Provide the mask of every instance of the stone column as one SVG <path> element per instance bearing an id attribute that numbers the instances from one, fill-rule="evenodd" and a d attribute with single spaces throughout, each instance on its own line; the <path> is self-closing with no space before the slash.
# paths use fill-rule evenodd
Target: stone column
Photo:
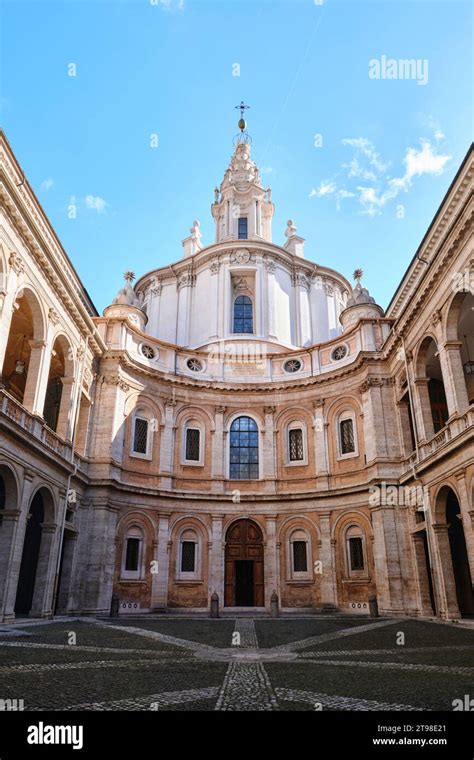
<path id="1" fill-rule="evenodd" d="M 173 399 L 169 398 L 165 400 L 165 409 L 164 422 L 162 429 L 160 455 L 161 488 L 168 490 L 172 489 L 174 449 L 174 408 L 177 404 Z"/>
<path id="2" fill-rule="evenodd" d="M 381 506 L 372 510 L 372 516 L 374 539 L 373 549 L 377 591 L 378 606 L 381 613 L 401 614 L 405 612 L 403 596 L 401 565 L 397 540 L 396 521 L 396 511 L 393 507 Z"/>
<path id="3" fill-rule="evenodd" d="M 5 615 L 4 610 L 7 597 L 7 593 L 12 566 L 13 558 L 15 554 L 15 541 L 17 537 L 20 518 L 21 515 L 19 510 L 9 509 L 0 511 L 0 519 L 1 523 L 0 528 L 0 622 L 7 622 L 14 619 L 14 614 Z"/>
<path id="4" fill-rule="evenodd" d="M 211 471 L 211 489 L 212 493 L 223 493 L 224 489 L 225 468 L 224 463 L 225 450 L 224 439 L 224 418 L 225 406 L 215 406 L 214 429 L 211 433 L 211 450 L 212 454 Z"/>
<path id="5" fill-rule="evenodd" d="M 429 574 L 430 570 L 427 567 L 423 535 L 420 531 L 412 535 L 412 539 L 415 562 L 415 566 L 417 574 L 417 595 L 419 600 L 418 605 L 418 609 L 420 616 L 429 617 L 434 614 L 432 608 L 429 587 Z"/>
<path id="6" fill-rule="evenodd" d="M 56 540 L 58 535 L 58 526 L 52 523 L 48 524 L 43 523 L 42 528 L 40 549 L 37 566 L 32 606 L 29 614 L 31 618 L 40 617 L 52 617 L 52 605 L 54 589 L 55 574 L 57 563 L 58 541 Z"/>
<path id="7" fill-rule="evenodd" d="M 116 548 L 115 544 L 117 515 L 117 509 L 110 506 L 107 502 L 95 501 L 92 506 L 92 513 L 89 527 L 87 564 L 84 572 L 87 580 L 85 591 L 84 614 L 109 614 L 113 587 Z"/>
<path id="8" fill-rule="evenodd" d="M 456 619 L 461 617 L 457 601 L 456 587 L 447 524 L 442 524 L 438 523 L 431 526 L 432 534 L 434 538 L 432 545 L 434 553 L 434 567 L 437 583 L 439 606 L 439 614 L 442 618 L 449 619 Z"/>
<path id="9" fill-rule="evenodd" d="M 278 568 L 278 556 L 276 540 L 276 516 L 266 516 L 266 542 L 265 547 L 264 570 L 265 602 L 265 607 L 269 610 L 271 594 L 275 590 L 277 593 L 281 604 L 280 586 Z"/>
<path id="10" fill-rule="evenodd" d="M 314 421 L 313 425 L 314 437 L 315 463 L 316 481 L 317 490 L 328 490 L 329 485 L 328 472 L 327 439 L 326 433 L 327 431 L 327 426 L 324 419 L 324 405 L 325 401 L 322 397 L 315 400 L 313 404 L 314 412 Z"/>
<path id="11" fill-rule="evenodd" d="M 319 559 L 321 563 L 321 595 L 322 607 L 325 609 L 334 609 L 337 605 L 336 588 L 334 574 L 333 549 L 333 544 L 331 536 L 330 511 L 319 513 L 319 519 L 321 535 Z"/>
<path id="12" fill-rule="evenodd" d="M 74 582 L 76 574 L 77 558 L 78 532 L 73 533 L 68 530 L 64 536 L 63 551 L 63 556 L 60 583 L 58 590 L 58 614 L 66 614 L 77 609 L 77 602 L 74 592 Z"/>
<path id="13" fill-rule="evenodd" d="M 414 450 L 411 437 L 410 424 L 410 413 L 408 404 L 404 400 L 399 400 L 397 403 L 400 423 L 399 432 L 403 447 L 403 455 L 408 458 Z M 415 436 L 415 429 L 414 434 Z"/>
<path id="14" fill-rule="evenodd" d="M 169 514 L 159 514 L 158 537 L 158 541 L 154 542 L 154 559 L 157 560 L 158 572 L 153 575 L 152 581 L 151 604 L 151 610 L 167 609 L 169 572 Z"/>
<path id="15" fill-rule="evenodd" d="M 469 404 L 462 362 L 460 350 L 461 351 L 462 342 L 454 341 L 449 341 L 439 345 L 439 356 L 445 390 L 449 416 L 451 416 L 456 413 L 462 413 L 468 408 Z"/>
<path id="16" fill-rule="evenodd" d="M 275 406 L 264 406 L 265 424 L 265 428 L 263 432 L 263 450 L 262 475 L 265 482 L 265 492 L 275 493 L 276 489 L 275 478 L 276 478 L 275 455 L 275 437 L 276 433 L 274 427 L 274 418 Z"/>
<path id="17" fill-rule="evenodd" d="M 17 512 L 17 518 L 14 522 L 11 549 L 4 588 L 3 599 L 3 617 L 4 621 L 10 621 L 15 619 L 15 606 L 18 583 L 28 514 L 34 483 L 35 472 L 26 469 L 23 474 L 23 487 L 21 496 L 19 500 L 21 507 L 19 514 Z"/>
<path id="18" fill-rule="evenodd" d="M 72 377 L 61 377 L 62 388 L 58 419 L 56 429 L 58 436 L 65 439 L 70 440 L 72 436 L 72 429 L 70 424 L 70 420 L 72 407 L 72 397 L 75 379 Z"/>
<path id="19" fill-rule="evenodd" d="M 29 343 L 31 349 L 24 395 L 23 404 L 29 411 L 36 413 L 42 416 L 43 412 L 45 388 L 41 389 L 43 373 L 43 366 L 45 362 L 45 357 L 46 341 L 42 340 L 31 340 Z"/>
<path id="20" fill-rule="evenodd" d="M 0 306 L 0 381 L 1 379 L 5 355 L 8 342 L 12 318 L 14 313 L 13 302 L 13 293 L 11 292 L 5 294 L 6 288 L 5 282 L 0 283 L 0 302 L 3 296 L 3 302 Z"/>
<path id="21" fill-rule="evenodd" d="M 434 428 L 428 389 L 428 378 L 416 378 L 413 385 L 413 412 L 416 417 L 416 426 L 421 440 L 430 440 L 434 435 Z"/>
<path id="22" fill-rule="evenodd" d="M 463 471 L 456 473 L 458 489 L 460 510 L 461 514 L 464 533 L 472 583 L 474 584 L 474 531 L 472 518 L 474 513 L 470 506 L 468 492 L 466 482 L 466 473 L 464 469 Z"/>
<path id="23" fill-rule="evenodd" d="M 223 529 L 223 515 L 219 514 L 215 514 L 211 516 L 212 522 L 212 540 L 210 544 L 209 559 L 209 582 L 208 586 L 209 594 L 209 604 L 211 595 L 215 592 L 218 594 L 221 608 L 224 603 L 224 552 Z"/>

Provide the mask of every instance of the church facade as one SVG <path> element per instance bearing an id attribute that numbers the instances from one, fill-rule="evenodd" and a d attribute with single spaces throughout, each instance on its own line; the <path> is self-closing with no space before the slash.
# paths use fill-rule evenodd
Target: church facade
<path id="1" fill-rule="evenodd" d="M 304 257 L 305 242 L 289 219 L 282 245 L 272 242 L 273 199 L 252 159 L 250 142 L 243 129 L 210 209 L 215 225 L 215 242 L 204 246 L 197 220 L 183 242 L 182 257 L 137 279 L 130 271 L 112 304 L 99 316 L 29 184 L 4 134 L 0 136 L 1 209 L 0 226 L 0 622 L 13 622 L 17 616 L 106 615 L 118 595 L 120 614 L 209 609 L 212 594 L 218 594 L 221 609 L 268 609 L 275 591 L 283 611 L 366 613 L 375 596 L 380 615 L 456 618 L 474 614 L 474 331 L 473 148 L 468 152 L 385 312 L 363 286 L 357 269 L 354 286 L 340 273 Z"/>

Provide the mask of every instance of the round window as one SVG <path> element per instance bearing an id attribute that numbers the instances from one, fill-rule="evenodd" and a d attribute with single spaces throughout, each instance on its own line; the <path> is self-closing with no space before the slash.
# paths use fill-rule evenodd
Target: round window
<path id="1" fill-rule="evenodd" d="M 156 353 L 155 349 L 151 346 L 147 344 L 142 344 L 141 347 L 141 354 L 148 359 L 153 359 L 156 357 Z"/>
<path id="2" fill-rule="evenodd" d="M 343 345 L 336 347 L 333 351 L 331 355 L 332 360 L 337 361 L 342 360 L 347 354 L 347 347 Z"/>
<path id="3" fill-rule="evenodd" d="M 292 373 L 298 372 L 301 369 L 302 365 L 301 361 L 297 359 L 292 359 L 285 362 L 284 367 L 285 372 Z"/>
<path id="4" fill-rule="evenodd" d="M 198 372 L 202 371 L 203 367 L 202 363 L 199 359 L 193 358 L 191 358 L 187 360 L 187 366 L 190 371 L 194 372 Z"/>

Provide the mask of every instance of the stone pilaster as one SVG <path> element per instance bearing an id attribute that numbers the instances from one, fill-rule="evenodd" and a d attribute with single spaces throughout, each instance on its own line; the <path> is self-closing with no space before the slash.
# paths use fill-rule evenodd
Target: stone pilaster
<path id="1" fill-rule="evenodd" d="M 211 445 L 212 458 L 211 469 L 211 489 L 213 493 L 222 493 L 224 489 L 225 468 L 224 463 L 225 450 L 224 439 L 224 417 L 225 407 L 221 406 L 215 407 L 214 428 L 211 434 L 212 438 Z"/>
<path id="2" fill-rule="evenodd" d="M 210 544 L 209 557 L 209 604 L 211 595 L 215 592 L 218 594 L 221 608 L 224 603 L 224 552 L 223 529 L 223 516 L 219 514 L 214 514 L 211 516 L 212 522 L 212 539 Z"/>
<path id="3" fill-rule="evenodd" d="M 37 565 L 34 592 L 30 614 L 31 617 L 52 617 L 53 612 L 52 608 L 56 567 L 57 567 L 58 552 L 59 548 L 58 541 L 58 526 L 54 524 L 42 524 L 40 551 Z"/>
<path id="4" fill-rule="evenodd" d="M 92 504 L 92 511 L 91 520 L 89 525 L 87 566 L 84 571 L 84 576 L 86 580 L 83 609 L 85 614 L 109 614 L 113 587 L 116 547 L 115 541 L 116 535 L 117 511 L 107 503 L 97 502 Z"/>
<path id="5" fill-rule="evenodd" d="M 323 608 L 328 609 L 334 609 L 337 605 L 337 601 L 333 552 L 333 544 L 331 535 L 330 512 L 319 513 L 319 520 L 321 535 L 319 559 L 321 563 L 321 600 Z"/>
<path id="6" fill-rule="evenodd" d="M 314 420 L 313 424 L 314 438 L 315 463 L 316 481 L 318 490 L 328 490 L 328 467 L 327 444 L 327 427 L 324 420 L 324 399 L 320 398 L 315 401 L 313 405 L 314 411 Z"/>
<path id="7" fill-rule="evenodd" d="M 404 614 L 404 608 L 401 563 L 398 546 L 396 524 L 396 513 L 395 508 L 382 506 L 372 510 L 372 518 L 374 538 L 373 548 L 379 612 L 383 614 Z"/>
<path id="8" fill-rule="evenodd" d="M 277 593 L 281 604 L 281 599 L 279 577 L 279 558 L 277 550 L 276 537 L 276 516 L 266 516 L 266 534 L 264 571 L 265 573 L 264 581 L 265 589 L 265 608 L 270 609 L 270 599 L 274 589 Z"/>
<path id="9" fill-rule="evenodd" d="M 174 409 L 176 402 L 171 398 L 165 400 L 165 410 L 164 421 L 162 428 L 160 455 L 161 487 L 169 491 L 172 487 L 174 448 Z"/>
<path id="10" fill-rule="evenodd" d="M 164 514 L 160 514 L 159 518 L 158 533 L 158 539 L 154 544 L 154 558 L 157 562 L 158 572 L 152 576 L 151 610 L 162 609 L 166 609 L 167 605 L 168 597 L 169 567 L 169 515 Z"/>
<path id="11" fill-rule="evenodd" d="M 425 552 L 423 534 L 419 532 L 412 535 L 413 547 L 417 579 L 418 615 L 428 617 L 434 614 L 432 608 L 429 587 L 429 574 L 430 570 L 427 566 L 427 560 Z"/>
<path id="12" fill-rule="evenodd" d="M 275 493 L 276 489 L 275 479 L 276 475 L 275 450 L 275 440 L 276 432 L 274 428 L 274 417 L 275 407 L 271 406 L 265 406 L 264 410 L 265 420 L 265 428 L 263 432 L 263 454 L 262 471 L 261 475 L 266 482 L 265 487 L 265 492 Z"/>
<path id="13" fill-rule="evenodd" d="M 434 556 L 434 567 L 438 593 L 439 607 L 438 613 L 442 618 L 449 619 L 456 619 L 461 617 L 457 601 L 456 586 L 452 561 L 447 524 L 436 523 L 431 526 L 432 534 L 434 537 L 432 544 Z"/>

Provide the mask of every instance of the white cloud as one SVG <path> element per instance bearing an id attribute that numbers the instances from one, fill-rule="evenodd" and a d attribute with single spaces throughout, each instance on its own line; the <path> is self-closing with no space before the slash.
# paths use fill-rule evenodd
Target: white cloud
<path id="1" fill-rule="evenodd" d="M 343 164 L 343 168 L 349 169 L 348 176 L 351 177 L 356 177 L 365 180 L 376 180 L 376 175 L 373 171 L 363 168 L 360 164 L 357 158 L 353 158 L 348 164 Z"/>
<path id="2" fill-rule="evenodd" d="M 401 192 L 407 192 L 416 178 L 425 175 L 441 175 L 451 156 L 438 152 L 438 148 L 425 138 L 420 140 L 421 148 L 408 147 L 403 158 L 404 172 L 400 177 L 390 177 L 386 170 L 390 164 L 382 162 L 372 143 L 365 138 L 352 138 L 341 141 L 345 145 L 355 148 L 356 154 L 349 163 L 341 164 L 348 180 L 364 180 L 354 188 L 348 188 L 333 179 L 323 181 L 317 191 L 313 188 L 309 197 L 322 197 L 326 195 L 334 195 L 338 210 L 342 199 L 353 197 L 357 198 L 362 214 L 373 217 L 381 214 L 384 207 Z M 368 162 L 370 169 L 362 166 L 360 159 L 363 155 Z"/>
<path id="3" fill-rule="evenodd" d="M 415 148 L 408 148 L 406 154 L 404 161 L 406 168 L 406 172 L 404 178 L 409 184 L 414 177 L 429 174 L 440 175 L 443 171 L 446 163 L 452 158 L 448 155 L 436 154 L 433 150 L 431 143 L 427 140 L 421 140 L 422 149 L 417 151 Z"/>
<path id="4" fill-rule="evenodd" d="M 270 174 L 274 172 L 274 168 L 270 166 L 265 166 L 260 169 L 260 173 L 263 174 Z"/>
<path id="5" fill-rule="evenodd" d="M 54 184 L 54 182 L 52 178 L 47 178 L 42 182 L 40 186 L 41 190 L 46 191 L 48 191 Z"/>
<path id="6" fill-rule="evenodd" d="M 376 151 L 372 143 L 366 138 L 359 137 L 359 138 L 342 139 L 342 143 L 345 145 L 352 146 L 364 156 L 368 159 L 369 164 L 378 172 L 381 173 L 385 172 L 389 165 L 381 162 L 379 155 Z"/>
<path id="7" fill-rule="evenodd" d="M 439 123 L 431 114 L 426 117 L 422 117 L 422 121 L 424 125 L 430 129 L 433 133 L 434 139 L 438 142 L 445 139 L 445 135 Z"/>
<path id="8" fill-rule="evenodd" d="M 184 0 L 150 0 L 151 4 L 161 8 L 166 11 L 176 10 L 180 11 L 184 10 Z"/>
<path id="9" fill-rule="evenodd" d="M 315 197 L 321 197 L 332 194 L 336 191 L 337 187 L 334 182 L 322 181 L 318 189 L 312 188 L 312 189 L 309 195 L 310 198 Z"/>
<path id="10" fill-rule="evenodd" d="M 107 203 L 104 199 L 99 196 L 87 195 L 85 198 L 85 204 L 88 209 L 95 210 L 100 214 L 105 213 L 110 204 Z"/>

